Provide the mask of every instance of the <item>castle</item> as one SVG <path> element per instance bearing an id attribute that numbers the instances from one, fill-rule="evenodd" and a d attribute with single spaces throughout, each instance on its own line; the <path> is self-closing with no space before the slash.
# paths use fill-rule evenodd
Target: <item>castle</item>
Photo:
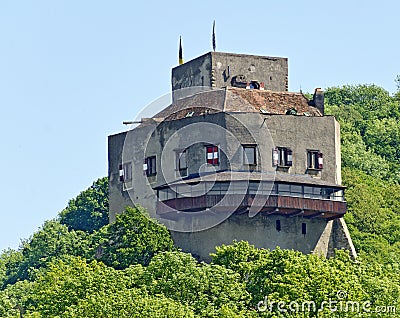
<path id="1" fill-rule="evenodd" d="M 341 183 L 340 128 L 334 117 L 324 115 L 324 98 L 322 89 L 316 89 L 311 101 L 301 93 L 288 92 L 288 62 L 286 58 L 210 52 L 172 69 L 172 103 L 150 118 L 143 118 L 135 128 L 108 137 L 110 223 L 128 206 L 140 205 L 146 208 L 152 216 L 169 228 L 176 246 L 202 260 L 208 261 L 216 245 L 231 244 L 233 240 L 246 240 L 257 247 L 273 249 L 277 247 L 298 250 L 304 253 L 318 253 L 328 257 L 337 249 L 348 249 L 355 258 L 356 253 L 343 217 L 346 212 L 344 189 Z"/>

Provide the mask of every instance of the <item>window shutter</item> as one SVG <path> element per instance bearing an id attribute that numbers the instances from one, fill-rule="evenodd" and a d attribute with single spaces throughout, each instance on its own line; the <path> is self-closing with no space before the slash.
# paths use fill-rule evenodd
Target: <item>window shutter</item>
<path id="1" fill-rule="evenodd" d="M 124 180 L 125 181 L 131 181 L 132 179 L 132 162 L 128 162 L 122 165 Z"/>
<path id="2" fill-rule="evenodd" d="M 320 151 L 318 154 L 318 169 L 323 169 L 323 155 Z"/>
<path id="3" fill-rule="evenodd" d="M 124 172 L 122 164 L 120 164 L 119 167 L 119 179 L 122 183 L 124 180 Z"/>
<path id="4" fill-rule="evenodd" d="M 293 157 L 292 152 L 292 150 L 291 149 L 287 149 L 286 154 L 286 166 L 292 166 Z"/>
<path id="5" fill-rule="evenodd" d="M 213 160 L 214 158 L 213 163 L 214 165 L 218 165 L 219 163 L 218 152 L 218 148 L 219 147 L 215 146 L 213 148 Z"/>
<path id="6" fill-rule="evenodd" d="M 274 148 L 273 151 L 273 166 L 278 166 L 279 160 L 279 152 L 277 148 Z"/>
<path id="7" fill-rule="evenodd" d="M 209 164 L 213 164 L 213 147 L 209 146 L 207 146 L 206 149 L 207 155 L 206 153 L 207 157 L 207 163 Z"/>
<path id="8" fill-rule="evenodd" d="M 145 176 L 147 173 L 148 167 L 147 163 L 147 159 L 148 158 L 144 159 L 143 168 L 143 172 Z"/>
<path id="9" fill-rule="evenodd" d="M 218 149 L 218 147 L 216 146 L 207 146 L 206 148 L 207 162 L 208 164 L 217 165 L 219 164 Z"/>

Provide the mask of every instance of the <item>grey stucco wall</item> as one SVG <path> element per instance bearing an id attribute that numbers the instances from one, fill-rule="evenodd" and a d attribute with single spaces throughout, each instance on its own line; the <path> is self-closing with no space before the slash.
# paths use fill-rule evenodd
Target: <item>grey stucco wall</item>
<path id="1" fill-rule="evenodd" d="M 243 164 L 243 154 L 241 144 L 257 144 L 257 166 L 251 168 L 253 170 L 274 172 L 277 168 L 272 165 L 272 150 L 275 146 L 279 146 L 291 148 L 293 152 L 293 166 L 285 172 L 292 174 L 307 174 L 307 149 L 320 150 L 324 155 L 324 168 L 314 176 L 323 180 L 340 184 L 340 139 L 338 125 L 334 117 L 313 117 L 282 115 L 265 116 L 256 113 L 230 114 L 218 113 L 198 117 L 188 118 L 140 127 L 128 132 L 115 135 L 109 137 L 110 214 L 110 220 L 126 206 L 130 198 L 150 210 L 155 211 L 156 200 L 152 188 L 173 181 L 180 178 L 176 165 L 176 153 L 190 145 L 187 151 L 188 159 L 188 174 L 195 174 L 201 171 L 222 170 L 230 169 L 235 170 L 245 170 L 250 168 Z M 119 180 L 118 166 L 123 162 L 133 161 L 133 182 L 127 191 L 123 191 L 122 184 Z M 210 168 L 206 163 L 205 144 L 217 144 L 220 148 L 220 165 Z M 156 156 L 157 170 L 157 176 L 146 177 L 143 172 L 143 159 L 149 156 Z"/>
<path id="2" fill-rule="evenodd" d="M 212 52 L 212 68 L 215 79 L 215 87 L 221 88 L 222 87 L 231 86 L 232 77 L 239 75 L 244 75 L 247 81 L 256 81 L 265 83 L 265 89 L 276 91 L 288 91 L 288 59 L 279 57 L 257 56 L 253 55 L 237 54 L 217 52 Z"/>
<path id="3" fill-rule="evenodd" d="M 241 75 L 245 77 L 246 81 L 265 82 L 265 89 L 276 91 L 288 91 L 288 58 L 249 55 L 217 52 L 209 52 L 197 58 L 187 62 L 172 69 L 172 76 L 171 81 L 174 100 L 185 96 L 185 92 L 176 91 L 185 88 L 199 86 L 203 86 L 220 88 L 232 86 L 232 81 L 235 76 Z"/>
<path id="4" fill-rule="evenodd" d="M 186 252 L 190 252 L 198 258 L 205 261 L 211 261 L 209 254 L 215 252 L 215 247 L 224 244 L 231 244 L 234 240 L 239 241 L 243 240 L 248 242 L 258 248 L 274 249 L 278 246 L 284 249 L 292 249 L 300 251 L 307 254 L 314 250 L 322 233 L 326 227 L 327 221 L 322 219 L 314 219 L 310 220 L 298 217 L 288 218 L 273 215 L 269 216 L 264 216 L 260 214 L 250 219 L 246 212 L 245 214 L 235 214 L 220 224 L 207 230 L 191 233 L 171 232 L 174 241 L 176 245 Z M 280 220 L 281 224 L 281 230 L 277 232 L 276 225 L 276 220 Z M 306 223 L 306 234 L 302 235 L 302 223 Z"/>

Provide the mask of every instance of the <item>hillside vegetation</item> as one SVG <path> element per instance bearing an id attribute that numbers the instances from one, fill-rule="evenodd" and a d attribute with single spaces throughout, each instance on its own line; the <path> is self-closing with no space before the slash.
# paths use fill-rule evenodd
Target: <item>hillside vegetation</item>
<path id="1" fill-rule="evenodd" d="M 167 229 L 149 218 L 144 210 L 129 208 L 111 224 L 107 224 L 108 199 L 108 179 L 104 178 L 98 180 L 89 188 L 70 201 L 67 207 L 53 220 L 48 221 L 16 250 L 5 250 L 0 256 L 0 317 L 370 317 L 397 316 L 400 308 L 400 92 L 392 96 L 382 88 L 372 85 L 360 85 L 330 88 L 326 90 L 326 113 L 334 115 L 341 122 L 343 181 L 347 188 L 348 212 L 345 217 L 360 258 L 355 263 L 345 251 L 338 251 L 334 258 L 328 259 L 277 248 L 272 251 L 258 249 L 245 242 L 234 242 L 230 245 L 217 247 L 211 264 L 199 263 L 190 255 L 176 250 Z"/>

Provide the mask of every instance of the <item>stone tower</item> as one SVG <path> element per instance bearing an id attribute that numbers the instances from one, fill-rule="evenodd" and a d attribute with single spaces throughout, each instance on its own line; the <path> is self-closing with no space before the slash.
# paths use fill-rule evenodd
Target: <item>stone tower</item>
<path id="1" fill-rule="evenodd" d="M 302 94 L 288 92 L 288 62 L 285 58 L 211 52 L 172 69 L 173 102 L 151 118 L 145 119 L 136 128 L 109 137 L 109 166 L 110 222 L 128 206 L 139 204 L 147 208 L 150 214 L 168 227 L 177 246 L 202 260 L 210 261 L 209 254 L 220 244 L 230 244 L 234 240 L 245 240 L 260 248 L 274 248 L 278 246 L 307 253 L 315 252 L 328 256 L 337 248 L 347 248 L 356 256 L 343 216 L 346 212 L 344 188 L 341 184 L 340 131 L 338 122 L 331 116 L 324 116 L 323 91 L 317 88 L 311 101 Z"/>

